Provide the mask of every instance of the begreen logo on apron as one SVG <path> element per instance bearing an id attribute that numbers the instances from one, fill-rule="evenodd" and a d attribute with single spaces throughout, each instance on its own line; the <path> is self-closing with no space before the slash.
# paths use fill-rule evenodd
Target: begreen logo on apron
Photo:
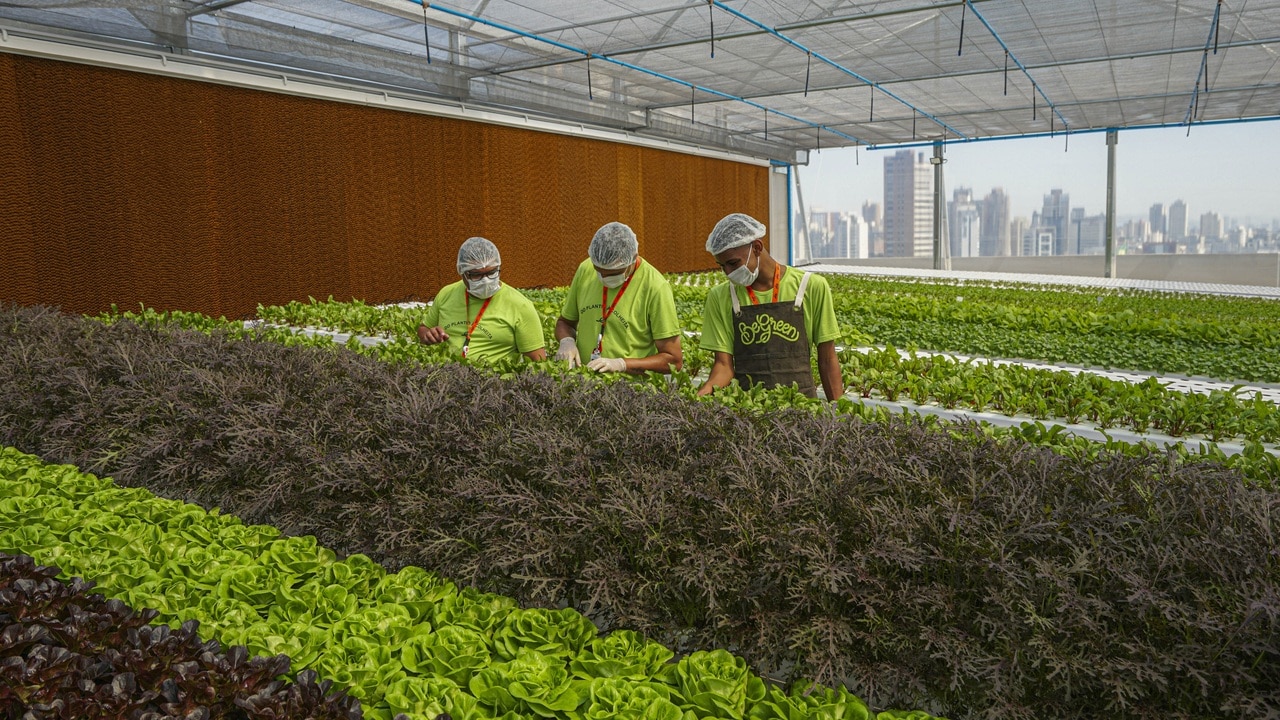
<path id="1" fill-rule="evenodd" d="M 784 321 L 762 313 L 755 318 L 754 322 L 749 325 L 744 322 L 739 324 L 739 339 L 745 345 L 765 344 L 775 335 L 789 342 L 797 342 L 800 333 L 795 326 Z"/>

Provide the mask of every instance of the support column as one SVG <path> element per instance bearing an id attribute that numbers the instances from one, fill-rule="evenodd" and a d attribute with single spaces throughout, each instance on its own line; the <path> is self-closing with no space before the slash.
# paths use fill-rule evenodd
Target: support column
<path id="1" fill-rule="evenodd" d="M 1115 188 L 1116 146 L 1118 142 L 1118 131 L 1109 129 L 1106 133 L 1107 157 L 1107 176 L 1105 234 L 1105 278 L 1117 278 L 1115 244 Z"/>
<path id="2" fill-rule="evenodd" d="M 791 230 L 791 223 L 788 219 L 790 211 L 790 166 L 774 165 L 769 168 L 768 176 L 769 198 L 769 216 L 761 219 L 768 228 L 767 245 L 769 254 L 781 262 L 785 256 L 786 265 L 794 265 L 794 241 Z"/>
<path id="3" fill-rule="evenodd" d="M 804 259 L 804 264 L 812 264 L 813 260 L 811 242 L 808 229 L 808 222 L 807 209 L 804 203 L 799 170 L 799 166 L 793 166 L 793 173 L 797 195 L 798 207 L 800 216 L 801 230 L 804 239 L 803 246 L 803 259 L 799 252 L 793 253 L 797 261 Z M 802 263 L 796 262 L 797 266 Z"/>
<path id="4" fill-rule="evenodd" d="M 946 204 L 942 165 L 945 161 L 943 157 L 943 143 L 939 141 L 934 141 L 934 153 L 930 161 L 934 168 L 933 237 L 933 269 L 951 271 L 950 255 L 945 230 Z"/>

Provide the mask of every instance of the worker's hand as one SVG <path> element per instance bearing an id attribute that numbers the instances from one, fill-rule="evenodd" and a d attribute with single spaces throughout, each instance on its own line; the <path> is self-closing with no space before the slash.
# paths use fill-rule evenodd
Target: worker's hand
<path id="1" fill-rule="evenodd" d="M 570 368 L 580 367 L 581 363 L 580 355 L 576 345 L 576 338 L 572 337 L 564 337 L 559 342 L 559 348 L 555 356 L 555 360 L 560 361 L 567 361 Z"/>
<path id="2" fill-rule="evenodd" d="M 599 372 L 624 372 L 628 369 L 624 358 L 607 358 L 601 357 L 590 361 L 586 366 L 590 369 Z"/>
<path id="3" fill-rule="evenodd" d="M 425 344 L 437 344 L 448 340 L 449 336 L 440 326 L 429 328 L 421 324 L 417 327 L 417 334 L 420 341 Z"/>

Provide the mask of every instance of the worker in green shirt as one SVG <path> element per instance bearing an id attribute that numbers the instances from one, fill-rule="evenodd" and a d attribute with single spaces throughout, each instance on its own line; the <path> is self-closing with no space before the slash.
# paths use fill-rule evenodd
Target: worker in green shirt
<path id="1" fill-rule="evenodd" d="M 708 236 L 706 248 L 730 280 L 709 290 L 703 315 L 702 348 L 714 353 L 714 362 L 708 379 L 698 392 L 702 396 L 737 379 L 743 388 L 758 384 L 768 387 L 796 385 L 806 396 L 817 397 L 812 371 L 810 343 L 817 347 L 818 369 L 826 398 L 833 401 L 843 396 L 843 383 L 834 343 L 839 334 L 830 287 L 823 277 L 775 262 L 763 246 L 767 227 L 747 214 L 733 213 L 720 220 Z"/>
<path id="2" fill-rule="evenodd" d="M 441 289 L 417 330 L 419 340 L 427 345 L 447 342 L 458 356 L 484 362 L 519 358 L 521 354 L 534 361 L 546 360 L 541 321 L 532 303 L 518 290 L 500 282 L 501 255 L 493 242 L 481 237 L 472 237 L 462 243 L 457 256 L 457 270 L 462 279 Z"/>
<path id="3" fill-rule="evenodd" d="M 639 373 L 650 370 L 663 373 L 683 367 L 680 333 L 671 286 L 662 274 L 639 256 L 636 235 L 628 225 L 611 221 L 595 233 L 588 250 L 589 257 L 580 264 L 570 285 L 555 331 L 559 344 L 556 360 L 568 362 L 570 367 L 577 367 L 587 358 L 586 367 L 599 372 L 624 372 Z"/>

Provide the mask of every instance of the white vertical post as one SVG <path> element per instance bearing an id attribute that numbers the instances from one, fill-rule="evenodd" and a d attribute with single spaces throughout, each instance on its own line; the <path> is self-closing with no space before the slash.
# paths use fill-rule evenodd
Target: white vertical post
<path id="1" fill-rule="evenodd" d="M 1105 245 L 1105 278 L 1113 278 L 1117 276 L 1117 263 L 1115 249 L 1115 182 L 1116 160 L 1116 146 L 1118 142 L 1118 131 L 1109 129 L 1106 133 L 1106 142 L 1108 154 L 1107 173 Z"/>
<path id="2" fill-rule="evenodd" d="M 799 169 L 797 165 L 792 172 L 794 176 L 801 223 L 801 230 L 804 239 L 803 248 L 804 248 L 803 257 L 807 264 L 813 261 L 812 255 L 811 242 L 808 230 L 807 210 L 803 198 Z M 795 253 L 797 260 L 800 260 L 800 253 Z"/>
<path id="3" fill-rule="evenodd" d="M 944 230 L 946 201 L 943 177 L 943 143 L 939 141 L 934 141 L 934 153 L 931 159 L 934 169 L 933 247 L 933 269 L 951 271 L 949 248 Z"/>

